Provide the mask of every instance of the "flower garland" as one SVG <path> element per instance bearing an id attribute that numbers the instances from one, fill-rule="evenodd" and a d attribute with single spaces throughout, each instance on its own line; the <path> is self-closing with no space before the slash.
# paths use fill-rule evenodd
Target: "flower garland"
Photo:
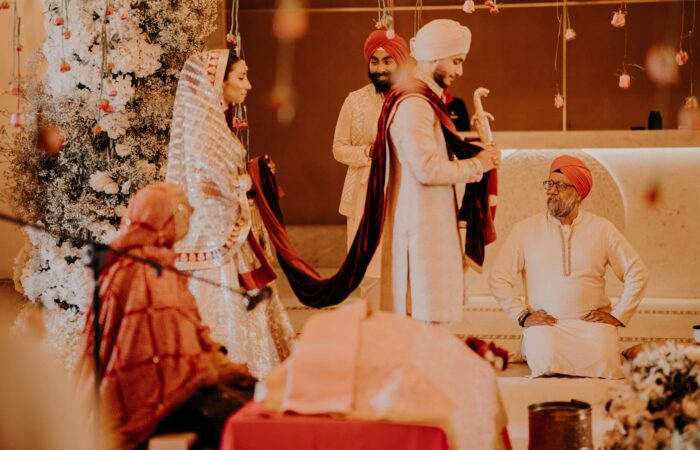
<path id="1" fill-rule="evenodd" d="M 17 214 L 27 220 L 41 223 L 57 234 L 64 233 L 105 242 L 113 239 L 131 193 L 164 177 L 171 116 L 178 76 L 186 57 L 204 48 L 204 39 L 215 30 L 217 0 L 190 0 L 174 4 L 169 0 L 42 0 L 46 38 L 37 62 L 47 67 L 44 78 L 37 77 L 38 70 L 29 70 L 22 81 L 24 127 L 9 145 L 3 145 L 0 152 L 9 161 L 7 199 Z M 70 363 L 74 341 L 83 322 L 75 319 L 85 311 L 88 275 L 80 262 L 82 250 L 44 234 L 29 232 L 29 242 L 17 259 L 16 286 L 33 302 L 42 304 L 51 326 L 46 339 Z"/>
<path id="2" fill-rule="evenodd" d="M 638 354 L 634 360 L 624 366 L 627 384 L 616 392 L 606 405 L 607 414 L 614 422 L 614 427 L 604 435 L 605 449 L 616 450 L 632 448 L 645 449 L 672 448 L 681 450 L 698 448 L 700 441 L 700 346 L 668 343 L 663 345 L 652 344 Z"/>

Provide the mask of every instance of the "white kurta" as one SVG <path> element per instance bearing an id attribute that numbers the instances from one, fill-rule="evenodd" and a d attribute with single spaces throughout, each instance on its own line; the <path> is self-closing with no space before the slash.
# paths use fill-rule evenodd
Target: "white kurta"
<path id="1" fill-rule="evenodd" d="M 515 321 L 526 310 L 544 310 L 559 320 L 554 326 L 534 326 L 523 329 L 523 347 L 525 356 L 534 376 L 550 373 L 607 378 L 618 378 L 622 377 L 616 329 L 613 325 L 586 322 L 582 320 L 590 311 L 600 309 L 610 313 L 622 323 L 627 324 L 641 300 L 648 280 L 646 268 L 640 258 L 621 233 L 610 221 L 581 210 L 571 226 L 562 225 L 547 213 L 538 214 L 516 224 L 499 252 L 489 278 L 490 289 L 505 312 Z M 613 306 L 605 291 L 605 274 L 608 265 L 625 286 L 618 302 Z M 520 296 L 516 287 L 522 278 L 525 288 L 525 298 Z"/>
<path id="2" fill-rule="evenodd" d="M 461 320 L 463 299 L 465 295 L 463 276 L 463 253 L 458 230 L 457 207 L 454 184 L 480 181 L 483 174 L 482 164 L 476 159 L 458 160 L 450 159 L 439 120 L 427 100 L 413 95 L 401 101 L 396 108 L 390 127 L 391 151 L 389 161 L 389 176 L 386 199 L 387 205 L 382 241 L 383 248 L 381 301 L 383 310 L 411 316 L 416 319 L 431 322 L 447 322 Z M 427 83 L 433 91 L 442 97 L 442 90 L 435 82 L 419 74 L 418 78 Z"/>
<path id="3" fill-rule="evenodd" d="M 347 245 L 349 250 L 359 225 L 364 210 L 367 187 L 371 164 L 370 151 L 377 133 L 377 123 L 385 97 L 376 92 L 374 85 L 370 83 L 362 88 L 350 93 L 343 104 L 337 121 L 333 144 L 333 155 L 337 161 L 348 166 L 340 202 L 339 212 L 347 218 Z M 366 277 L 380 278 L 381 247 L 378 248 L 366 272 Z"/>

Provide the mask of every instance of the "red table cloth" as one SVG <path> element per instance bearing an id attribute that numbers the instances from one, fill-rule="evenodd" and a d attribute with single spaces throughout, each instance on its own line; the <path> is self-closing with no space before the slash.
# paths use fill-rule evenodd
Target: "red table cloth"
<path id="1" fill-rule="evenodd" d="M 266 411 L 262 403 L 251 402 L 228 419 L 223 432 L 220 450 L 383 450 L 390 449 L 413 450 L 449 450 L 446 436 L 443 430 L 435 427 L 387 422 L 353 420 L 332 418 L 328 416 L 315 416 L 284 414 Z"/>

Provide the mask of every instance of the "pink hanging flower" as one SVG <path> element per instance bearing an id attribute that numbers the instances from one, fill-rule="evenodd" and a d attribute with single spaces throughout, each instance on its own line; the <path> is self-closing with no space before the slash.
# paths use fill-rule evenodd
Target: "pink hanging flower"
<path id="1" fill-rule="evenodd" d="M 563 107 L 565 103 L 564 98 L 560 93 L 556 93 L 554 97 L 554 104 L 555 108 L 559 109 L 563 108 Z"/>
<path id="2" fill-rule="evenodd" d="M 53 21 L 54 25 L 57 26 L 63 26 L 65 22 L 64 18 L 60 16 L 56 16 Z"/>
<path id="3" fill-rule="evenodd" d="M 683 107 L 687 109 L 698 109 L 698 101 L 697 97 L 693 96 L 689 96 L 684 100 L 684 104 Z"/>
<path id="4" fill-rule="evenodd" d="M 69 63 L 64 60 L 63 60 L 60 66 L 60 72 L 65 73 L 65 72 L 69 72 L 71 69 L 71 67 Z"/>
<path id="5" fill-rule="evenodd" d="M 375 23 L 375 28 L 379 30 L 384 30 L 388 29 L 388 21 L 384 18 L 381 19 Z"/>
<path id="6" fill-rule="evenodd" d="M 631 84 L 631 79 L 630 75 L 625 72 L 624 72 L 619 76 L 619 80 L 618 85 L 621 89 L 629 89 L 629 88 Z"/>
<path id="7" fill-rule="evenodd" d="M 14 128 L 22 128 L 24 127 L 24 123 L 22 115 L 19 113 L 13 113 L 10 118 L 9 122 L 11 127 Z"/>
<path id="8" fill-rule="evenodd" d="M 612 26 L 617 28 L 624 27 L 626 24 L 626 18 L 627 12 L 622 10 L 623 9 L 619 9 L 617 12 L 613 12 L 613 17 L 611 23 Z"/>
<path id="9" fill-rule="evenodd" d="M 115 66 L 112 62 L 106 64 L 107 71 L 111 73 L 114 70 Z"/>
<path id="10" fill-rule="evenodd" d="M 567 41 L 571 41 L 575 39 L 576 38 L 576 34 L 574 30 L 575 29 L 568 27 L 565 31 L 565 40 Z"/>
<path id="11" fill-rule="evenodd" d="M 306 11 L 301 8 L 297 2 L 293 2 L 292 6 L 279 8 L 275 10 L 273 17 L 273 35 L 279 40 L 287 42 L 292 42 L 297 40 L 304 36 L 308 30 L 308 15 Z"/>
<path id="12" fill-rule="evenodd" d="M 102 111 L 106 113 L 110 113 L 114 112 L 114 110 L 112 106 L 108 100 L 104 99 L 100 101 L 99 106 Z"/>
<path id="13" fill-rule="evenodd" d="M 483 4 L 489 8 L 489 12 L 492 14 L 497 14 L 500 12 L 498 6 L 495 2 L 496 1 L 488 0 Z"/>
<path id="14" fill-rule="evenodd" d="M 246 120 L 238 119 L 234 119 L 232 125 L 234 129 L 239 130 L 244 130 L 249 128 L 249 124 Z"/>
<path id="15" fill-rule="evenodd" d="M 71 36 L 72 36 L 71 31 L 66 29 L 63 33 L 63 38 L 66 40 L 70 40 Z"/>
<path id="16" fill-rule="evenodd" d="M 237 44 L 237 40 L 236 36 L 230 33 L 229 32 L 226 36 L 226 42 L 234 46 L 238 45 Z"/>
<path id="17" fill-rule="evenodd" d="M 394 39 L 395 37 L 395 31 L 394 29 L 390 29 L 386 31 L 386 35 L 387 39 Z"/>
<path id="18" fill-rule="evenodd" d="M 119 10 L 120 18 L 123 20 L 127 20 L 129 17 L 129 11 L 125 8 L 120 8 Z"/>
<path id="19" fill-rule="evenodd" d="M 476 10 L 475 4 L 473 0 L 466 0 L 462 6 L 462 10 L 466 13 L 474 13 Z"/>
<path id="20" fill-rule="evenodd" d="M 108 96 L 113 97 L 117 95 L 118 94 L 117 90 L 112 83 L 107 83 L 107 92 Z"/>
<path id="21" fill-rule="evenodd" d="M 109 16 L 115 13 L 115 8 L 113 5 L 109 4 L 106 9 L 106 15 Z"/>
<path id="22" fill-rule="evenodd" d="M 16 48 L 17 53 L 18 52 L 22 52 L 24 49 L 23 45 L 22 44 L 18 44 Z"/>
<path id="23" fill-rule="evenodd" d="M 688 62 L 689 58 L 688 54 L 685 50 L 681 50 L 676 53 L 675 59 L 678 66 L 682 66 L 686 64 Z"/>
<path id="24" fill-rule="evenodd" d="M 19 96 L 20 91 L 18 86 L 14 85 L 15 84 L 10 83 L 8 87 L 7 93 L 12 96 Z"/>
<path id="25" fill-rule="evenodd" d="M 10 3 L 7 1 L 4 1 L 0 2 L 0 10 L 10 9 Z"/>

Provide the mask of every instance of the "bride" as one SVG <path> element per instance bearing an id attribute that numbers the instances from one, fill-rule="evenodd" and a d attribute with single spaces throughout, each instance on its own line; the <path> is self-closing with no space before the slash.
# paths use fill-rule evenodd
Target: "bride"
<path id="1" fill-rule="evenodd" d="M 248 79 L 246 62 L 227 50 L 212 50 L 191 56 L 183 66 L 177 89 L 171 131 L 166 181 L 182 186 L 194 208 L 188 235 L 174 248 L 178 254 L 176 267 L 233 289 L 247 291 L 245 295 L 194 280 L 190 284 L 204 322 L 211 328 L 212 338 L 224 345 L 233 361 L 246 363 L 254 376 L 260 378 L 288 356 L 294 333 L 274 284 L 275 274 L 269 262 L 273 258 L 266 231 L 256 208 L 247 195 L 252 183 L 246 172 L 246 149 L 233 133 L 225 113 L 232 105 L 241 104 L 252 87 Z"/>

